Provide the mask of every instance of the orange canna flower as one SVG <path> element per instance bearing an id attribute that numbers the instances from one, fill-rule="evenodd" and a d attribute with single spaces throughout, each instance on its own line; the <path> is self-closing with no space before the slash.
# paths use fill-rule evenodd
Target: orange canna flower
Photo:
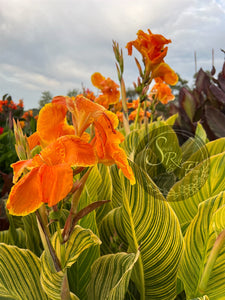
<path id="1" fill-rule="evenodd" d="M 94 123 L 95 127 L 95 137 L 92 141 L 96 148 L 99 162 L 108 165 L 116 164 L 122 171 L 125 176 L 130 180 L 131 184 L 135 184 L 135 178 L 132 170 L 128 163 L 125 151 L 118 145 L 124 140 L 124 136 L 119 132 L 114 129 L 118 126 L 118 119 L 114 113 L 107 111 L 104 115 L 100 116 Z M 112 128 L 110 125 L 111 122 Z"/>
<path id="2" fill-rule="evenodd" d="M 135 100 L 132 100 L 132 102 L 128 102 L 127 105 L 128 109 L 132 109 L 130 108 L 136 109 L 138 107 L 139 103 L 139 98 Z"/>
<path id="3" fill-rule="evenodd" d="M 19 121 L 19 122 L 21 126 L 21 128 L 24 128 L 25 126 L 25 122 L 23 121 Z"/>
<path id="4" fill-rule="evenodd" d="M 153 68 L 152 74 L 152 78 L 159 78 L 163 81 L 170 85 L 175 85 L 178 81 L 178 77 L 174 70 L 170 68 L 170 66 L 164 62 L 160 64 Z"/>
<path id="5" fill-rule="evenodd" d="M 128 164 L 127 158 L 124 150 L 119 147 L 119 144 L 123 141 L 124 137 L 121 133 L 115 130 L 118 125 L 118 119 L 115 114 L 106 110 L 104 107 L 87 99 L 81 95 L 75 97 L 77 98 L 72 97 L 72 98 L 60 96 L 53 98 L 53 103 L 60 103 L 65 105 L 72 114 L 72 117 L 75 130 L 75 134 L 79 136 L 83 135 L 85 130 L 92 124 L 94 125 L 95 129 L 95 137 L 91 143 L 96 149 L 97 154 L 99 162 L 107 165 L 111 165 L 116 163 L 119 168 L 121 168 L 124 174 L 127 178 L 131 180 L 131 184 L 135 182 L 134 176 L 132 171 Z"/>
<path id="6" fill-rule="evenodd" d="M 25 112 L 24 113 L 22 117 L 23 119 L 27 120 L 31 117 L 33 117 L 33 112 L 34 111 L 30 110 Z"/>
<path id="7" fill-rule="evenodd" d="M 125 152 L 118 146 L 124 138 L 122 134 L 115 130 L 118 125 L 118 119 L 115 114 L 108 111 L 102 106 L 89 100 L 82 95 L 80 95 L 70 98 L 71 97 L 58 96 L 53 98 L 52 103 L 46 105 L 40 112 L 37 127 L 37 131 L 27 139 L 31 149 L 36 145 L 41 144 L 45 149 L 55 141 L 57 141 L 60 136 L 66 136 L 72 134 L 80 138 L 87 143 L 90 137 L 85 131 L 93 123 L 95 130 L 95 137 L 90 144 L 95 147 L 99 162 L 109 165 L 116 163 L 122 170 L 125 176 L 127 176 L 134 184 L 134 176 L 132 171 L 128 164 Z M 73 126 L 71 126 L 66 123 L 66 117 L 67 111 L 72 113 Z M 119 159 L 119 154 L 122 157 Z"/>
<path id="8" fill-rule="evenodd" d="M 165 47 L 166 44 L 171 43 L 171 40 L 166 38 L 159 34 L 153 34 L 148 28 L 148 33 L 144 33 L 141 29 L 137 33 L 137 39 L 133 41 L 127 43 L 126 47 L 128 50 L 128 55 L 132 55 L 132 47 L 134 47 L 141 53 L 143 58 L 143 62 L 150 67 L 154 65 L 156 65 L 162 62 L 167 53 L 168 47 Z"/>
<path id="9" fill-rule="evenodd" d="M 18 104 L 16 105 L 19 107 L 23 108 L 24 106 L 23 101 L 24 100 L 20 99 Z"/>
<path id="10" fill-rule="evenodd" d="M 116 115 L 121 123 L 123 123 L 123 113 L 119 111 L 118 112 L 117 110 Z"/>
<path id="11" fill-rule="evenodd" d="M 170 101 L 174 100 L 175 98 L 175 97 L 172 93 L 171 89 L 167 84 L 163 83 L 163 81 L 159 78 L 155 78 L 156 83 L 153 87 L 151 91 L 151 94 L 155 95 L 155 99 L 156 97 L 161 103 L 166 104 Z"/>
<path id="12" fill-rule="evenodd" d="M 6 205 L 10 214 L 23 216 L 33 212 L 39 208 L 43 203 L 47 203 L 50 207 L 57 204 L 61 200 L 66 197 L 71 190 L 73 185 L 73 171 L 71 166 L 83 166 L 81 167 L 91 166 L 97 163 L 97 159 L 93 146 L 74 136 L 64 136 L 57 139 L 56 141 L 45 148 L 32 159 L 17 162 L 12 165 L 14 172 L 14 181 L 15 185 L 12 188 Z M 20 179 L 19 179 L 24 172 L 27 173 Z"/>
<path id="13" fill-rule="evenodd" d="M 114 105 L 114 110 L 112 111 L 117 112 L 121 112 L 122 108 L 122 101 L 120 101 L 115 104 Z"/>
<path id="14" fill-rule="evenodd" d="M 142 121 L 143 120 L 145 116 L 148 118 L 151 116 L 151 113 L 147 111 L 146 112 L 146 116 L 144 111 L 142 108 L 140 108 L 138 120 L 139 118 L 139 121 Z M 130 113 L 128 118 L 129 118 L 130 121 L 134 121 L 136 117 L 138 109 L 136 109 Z"/>
<path id="15" fill-rule="evenodd" d="M 106 108 L 108 108 L 110 104 L 114 104 L 118 102 L 120 97 L 120 93 L 118 89 L 119 87 L 112 79 L 108 78 L 107 79 L 103 76 L 100 73 L 96 72 L 91 77 L 92 84 L 96 87 L 101 90 L 102 94 L 94 100 L 99 104 L 102 105 Z"/>

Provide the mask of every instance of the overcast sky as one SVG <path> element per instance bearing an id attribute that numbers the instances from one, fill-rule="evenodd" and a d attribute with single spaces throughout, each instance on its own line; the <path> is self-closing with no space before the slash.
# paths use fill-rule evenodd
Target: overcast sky
<path id="1" fill-rule="evenodd" d="M 225 49 L 225 0 L 91 0 L 0 0 L 0 97 L 6 93 L 11 94 L 15 103 L 22 97 L 26 109 L 38 107 L 38 102 L 43 91 L 49 91 L 54 95 L 65 95 L 69 90 L 76 89 L 81 90 L 82 85 L 96 92 L 91 83 L 90 77 L 95 72 L 100 72 L 104 77 L 109 77 L 118 82 L 116 72 L 114 55 L 112 49 L 112 40 L 116 40 L 124 50 L 125 66 L 124 76 L 127 87 L 132 87 L 132 82 L 137 80 L 138 73 L 133 57 L 128 57 L 125 47 L 127 42 L 136 39 L 136 33 L 140 29 L 146 32 L 148 28 L 154 33 L 159 33 L 172 40 L 165 61 L 183 78 L 191 82 L 195 71 L 194 56 L 194 50 L 197 54 L 197 67 L 210 71 L 212 64 L 212 47 L 215 52 L 215 65 L 217 72 L 221 70 L 224 59 L 224 55 L 220 49 Z M 139 58 L 138 53 L 134 51 L 135 56 Z"/>

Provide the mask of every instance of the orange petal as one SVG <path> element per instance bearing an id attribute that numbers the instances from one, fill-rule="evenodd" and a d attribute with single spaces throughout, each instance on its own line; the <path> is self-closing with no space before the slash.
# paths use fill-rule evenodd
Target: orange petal
<path id="1" fill-rule="evenodd" d="M 35 146 L 40 145 L 40 137 L 38 132 L 33 133 L 31 136 L 28 137 L 28 142 L 30 149 L 33 149 Z"/>
<path id="2" fill-rule="evenodd" d="M 105 164 L 105 165 L 109 165 L 116 164 L 122 171 L 125 177 L 126 177 L 130 180 L 131 184 L 134 184 L 136 181 L 132 170 L 128 163 L 127 158 L 125 151 L 115 144 L 108 143 L 105 145 L 105 149 L 104 149 L 106 154 L 105 157 L 101 158 L 99 158 L 99 162 Z"/>
<path id="3" fill-rule="evenodd" d="M 92 74 L 91 78 L 92 84 L 96 87 L 100 89 L 102 88 L 102 84 L 105 79 L 105 77 L 101 74 L 98 72 L 94 72 L 96 73 Z"/>
<path id="4" fill-rule="evenodd" d="M 136 181 L 132 170 L 128 163 L 125 151 L 122 149 L 118 147 L 117 150 L 115 147 L 112 156 L 112 157 L 117 165 L 122 171 L 125 177 L 127 177 L 132 185 L 135 184 Z"/>
<path id="5" fill-rule="evenodd" d="M 18 183 L 13 186 L 9 195 L 8 201 L 6 206 L 8 209 L 10 214 L 14 215 L 23 216 L 27 215 L 37 210 L 42 204 L 42 198 L 40 182 L 40 178 L 38 174 L 39 168 L 34 168 L 30 172 L 20 179 Z"/>
<path id="6" fill-rule="evenodd" d="M 106 108 L 107 109 L 109 108 L 108 97 L 105 95 L 101 95 L 98 97 L 96 97 L 94 101 L 100 105 Z"/>
<path id="7" fill-rule="evenodd" d="M 67 164 L 64 164 L 52 166 L 48 166 L 44 164 L 40 167 L 39 172 L 41 182 L 42 196 L 42 201 L 49 204 L 47 205 L 51 207 L 56 204 L 60 201 L 67 196 L 67 194 L 71 191 L 73 184 L 73 171 L 71 167 Z"/>
<path id="8" fill-rule="evenodd" d="M 81 138 L 83 141 L 88 143 L 90 139 L 90 135 L 86 132 L 84 132 L 81 137 Z"/>
<path id="9" fill-rule="evenodd" d="M 66 99 L 69 97 L 65 96 L 56 96 L 52 99 L 52 103 L 60 104 L 66 106 Z"/>
<path id="10" fill-rule="evenodd" d="M 81 136 L 83 133 L 93 121 L 101 115 L 105 110 L 106 109 L 102 106 L 89 100 L 81 95 L 79 95 L 75 97 L 77 98 L 71 97 L 73 98 L 67 98 L 67 104 L 68 110 L 72 113 L 73 117 L 73 123 L 75 130 L 75 135 Z"/>
<path id="11" fill-rule="evenodd" d="M 160 77 L 158 78 L 160 78 L 168 84 L 173 85 L 175 85 L 178 81 L 178 77 L 174 70 L 167 64 L 163 62 L 164 63 L 161 63 L 154 68 L 152 74 L 152 78 Z"/>
<path id="12" fill-rule="evenodd" d="M 11 164 L 11 166 L 13 169 L 14 174 L 13 179 L 13 183 L 16 183 L 17 181 L 24 171 L 24 169 L 32 166 L 32 159 L 28 160 L 25 160 L 19 161 L 15 163 Z"/>
<path id="13" fill-rule="evenodd" d="M 80 138 L 75 136 L 64 136 L 59 138 L 53 143 L 48 146 L 41 151 L 40 156 L 44 162 L 48 165 L 55 165 L 65 163 L 67 163 L 72 166 L 81 166 L 85 167 L 87 166 L 91 166 L 97 163 L 97 158 L 93 146 L 87 143 Z"/>
<path id="14" fill-rule="evenodd" d="M 112 112 L 107 110 L 106 112 L 105 110 L 105 113 L 110 120 L 114 129 L 118 127 L 119 123 L 119 121 L 117 115 Z"/>
<path id="15" fill-rule="evenodd" d="M 45 146 L 50 143 L 55 141 L 58 137 L 69 134 L 74 134 L 74 130 L 73 126 L 68 125 L 67 120 L 66 122 L 67 107 L 64 105 L 54 103 L 50 103 L 46 105 L 45 106 L 45 107 L 41 109 L 38 120 L 37 125 L 37 130 L 42 142 Z"/>

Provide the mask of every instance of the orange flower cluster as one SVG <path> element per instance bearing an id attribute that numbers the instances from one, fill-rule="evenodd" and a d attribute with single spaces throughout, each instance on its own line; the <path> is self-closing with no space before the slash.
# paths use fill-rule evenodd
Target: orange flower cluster
<path id="1" fill-rule="evenodd" d="M 120 98 L 120 93 L 118 89 L 119 87 L 112 79 L 108 78 L 107 79 L 103 76 L 100 73 L 96 72 L 91 77 L 92 84 L 96 87 L 101 90 L 102 94 L 94 100 L 97 103 L 103 106 L 107 109 L 109 108 L 109 105 L 114 104 L 118 102 Z"/>
<path id="2" fill-rule="evenodd" d="M 14 103 L 14 101 L 12 100 L 0 100 L 0 112 L 2 112 L 7 109 L 14 110 L 16 110 L 20 108 L 23 108 L 23 100 L 20 99 L 18 104 Z"/>
<path id="3" fill-rule="evenodd" d="M 159 100 L 162 104 L 166 104 L 170 101 L 172 101 L 176 98 L 175 97 L 172 93 L 171 88 L 166 84 L 159 78 L 155 78 L 155 82 L 156 82 L 152 89 L 150 95 L 149 94 L 150 99 L 153 95 L 155 99 Z"/>
<path id="4" fill-rule="evenodd" d="M 128 55 L 132 55 L 132 47 L 134 47 L 141 53 L 145 67 L 146 67 L 147 72 L 151 73 L 151 79 L 159 77 L 168 84 L 174 85 L 178 82 L 178 77 L 174 71 L 169 67 L 169 65 L 164 62 L 164 58 L 166 55 L 169 47 L 165 47 L 166 44 L 171 43 L 171 40 L 164 37 L 158 34 L 153 34 L 148 28 L 148 33 L 146 33 L 141 30 L 138 31 L 137 35 L 137 39 L 133 41 L 127 43 L 126 47 L 128 50 Z"/>
<path id="5" fill-rule="evenodd" d="M 32 116 L 33 118 L 33 111 L 31 110 L 24 112 L 23 116 L 20 118 L 27 120 L 29 120 Z"/>
<path id="6" fill-rule="evenodd" d="M 40 144 L 42 148 L 40 154 L 36 154 L 32 159 L 17 162 L 12 165 L 14 172 L 14 185 L 9 196 L 7 207 L 10 213 L 16 215 L 26 215 L 36 210 L 45 202 L 51 207 L 56 204 L 61 200 L 71 191 L 73 184 L 73 167 L 83 167 L 92 166 L 98 163 L 102 163 L 106 165 L 117 164 L 127 178 L 134 184 L 135 180 L 133 172 L 128 163 L 125 151 L 118 146 L 124 140 L 124 136 L 115 129 L 118 125 L 118 120 L 115 114 L 107 110 L 102 106 L 89 100 L 82 95 L 79 95 L 73 98 L 61 96 L 53 98 L 52 103 L 47 104 L 40 112 L 37 124 L 37 131 L 29 137 L 29 141 L 30 149 Z M 89 143 L 90 136 L 84 131 L 92 124 L 95 130 L 95 135 Z M 66 117 L 69 111 L 72 116 L 73 126 L 68 124 Z M 35 195 L 31 201 L 30 195 Z M 20 176 L 26 173 L 22 178 Z"/>
<path id="7" fill-rule="evenodd" d="M 140 107 L 138 119 L 140 123 L 141 122 L 144 120 L 144 116 L 145 117 L 149 118 L 151 115 L 151 113 L 147 111 L 146 112 L 141 108 Z M 130 121 L 134 121 L 136 117 L 138 110 L 139 109 L 136 109 L 129 114 L 129 119 Z"/>

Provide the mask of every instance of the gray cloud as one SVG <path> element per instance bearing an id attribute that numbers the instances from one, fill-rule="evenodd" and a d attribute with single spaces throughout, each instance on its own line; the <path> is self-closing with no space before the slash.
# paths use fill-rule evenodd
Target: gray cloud
<path id="1" fill-rule="evenodd" d="M 16 102 L 19 98 L 24 98 L 25 108 L 37 107 L 42 91 L 49 90 L 53 95 L 66 94 L 69 89 L 77 88 L 81 90 L 81 83 L 92 89 L 90 77 L 96 71 L 117 81 L 115 63 L 112 48 L 112 39 L 116 40 L 123 48 L 125 59 L 125 78 L 127 86 L 132 86 L 132 82 L 136 80 L 138 73 L 132 56 L 128 57 L 125 47 L 127 42 L 136 38 L 136 32 L 140 29 L 145 31 L 149 28 L 155 33 L 159 33 L 172 40 L 166 60 L 183 78 L 191 80 L 194 73 L 194 51 L 197 51 L 198 66 L 207 69 L 211 69 L 211 50 L 215 48 L 215 62 L 217 70 L 220 71 L 224 57 L 220 50 L 225 48 L 224 39 L 225 8 L 223 0 L 173 0 L 169 1 L 165 0 L 158 1 L 141 0 L 137 1 L 131 0 L 118 1 L 88 0 L 83 1 L 79 0 L 39 0 L 35 1 L 25 0 L 1 0 L 0 23 L 1 44 L 0 57 L 0 94 L 10 93 Z M 136 51 L 135 56 L 140 57 Z"/>

